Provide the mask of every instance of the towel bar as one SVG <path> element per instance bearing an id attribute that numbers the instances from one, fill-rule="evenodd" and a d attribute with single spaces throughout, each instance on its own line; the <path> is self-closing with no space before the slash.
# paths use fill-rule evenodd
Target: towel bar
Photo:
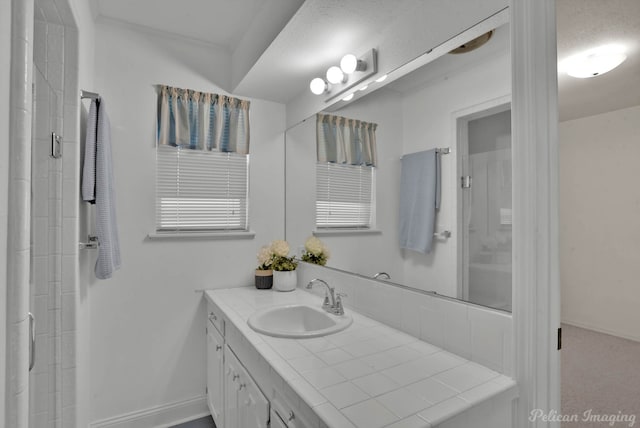
<path id="1" fill-rule="evenodd" d="M 448 230 L 443 230 L 445 231 L 434 233 L 434 237 L 443 238 L 448 239 L 446 238 L 450 238 L 452 233 Z"/>
<path id="2" fill-rule="evenodd" d="M 89 235 L 88 238 L 88 242 L 81 242 L 77 245 L 79 245 L 79 249 L 97 249 L 99 245 L 99 241 L 97 236 Z"/>

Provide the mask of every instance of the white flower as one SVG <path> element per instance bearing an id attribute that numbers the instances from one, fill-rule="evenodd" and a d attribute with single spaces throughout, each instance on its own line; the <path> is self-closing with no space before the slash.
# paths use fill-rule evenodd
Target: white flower
<path id="1" fill-rule="evenodd" d="M 289 245 L 286 241 L 282 240 L 274 240 L 271 244 L 271 249 L 273 253 L 277 256 L 283 257 L 287 257 L 289 253 Z"/>
<path id="2" fill-rule="evenodd" d="M 310 253 L 316 256 L 320 255 L 324 252 L 326 248 L 320 239 L 314 236 L 311 236 L 306 240 L 305 245 L 305 249 Z"/>
<path id="3" fill-rule="evenodd" d="M 259 266 L 270 266 L 272 262 L 272 256 L 273 254 L 270 247 L 268 246 L 262 246 L 257 255 L 258 262 Z"/>

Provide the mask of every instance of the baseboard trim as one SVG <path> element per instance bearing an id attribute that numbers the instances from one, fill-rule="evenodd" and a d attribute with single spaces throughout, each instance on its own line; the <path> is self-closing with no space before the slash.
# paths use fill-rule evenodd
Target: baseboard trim
<path id="1" fill-rule="evenodd" d="M 606 329 L 594 326 L 589 324 L 566 319 L 562 319 L 561 323 L 581 328 L 591 330 L 597 332 L 606 334 L 625 339 L 630 340 L 637 342 L 640 342 L 640 337 L 623 334 L 619 332 Z"/>
<path id="2" fill-rule="evenodd" d="M 90 423 L 89 428 L 167 428 L 181 423 L 200 418 L 210 414 L 207 405 L 206 396 L 199 396 L 184 400 L 165 404 L 104 419 Z"/>

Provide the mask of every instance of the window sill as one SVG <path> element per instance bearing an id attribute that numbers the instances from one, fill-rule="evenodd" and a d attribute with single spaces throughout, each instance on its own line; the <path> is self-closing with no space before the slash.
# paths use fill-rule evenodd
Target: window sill
<path id="1" fill-rule="evenodd" d="M 360 235 L 373 235 L 382 234 L 382 231 L 378 229 L 339 229 L 319 229 L 313 230 L 312 234 L 315 236 L 337 236 Z"/>
<path id="2" fill-rule="evenodd" d="M 147 235 L 147 240 L 170 240 L 174 239 L 181 240 L 228 240 L 251 239 L 255 238 L 255 232 L 250 230 L 248 231 L 239 231 L 217 232 L 152 232 Z"/>

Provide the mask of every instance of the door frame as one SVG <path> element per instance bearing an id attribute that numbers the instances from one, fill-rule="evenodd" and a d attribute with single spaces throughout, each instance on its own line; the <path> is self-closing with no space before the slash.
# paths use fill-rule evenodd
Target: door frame
<path id="1" fill-rule="evenodd" d="M 552 412 L 560 413 L 560 353 L 557 349 L 560 320 L 559 248 L 558 237 L 558 129 L 556 11 L 555 0 L 510 0 L 512 71 L 512 99 L 513 219 L 513 303 L 513 333 L 515 378 L 519 388 L 519 397 L 515 404 L 515 427 L 559 427 L 560 423 L 549 418 Z M 533 410 L 546 417 L 534 417 Z"/>

